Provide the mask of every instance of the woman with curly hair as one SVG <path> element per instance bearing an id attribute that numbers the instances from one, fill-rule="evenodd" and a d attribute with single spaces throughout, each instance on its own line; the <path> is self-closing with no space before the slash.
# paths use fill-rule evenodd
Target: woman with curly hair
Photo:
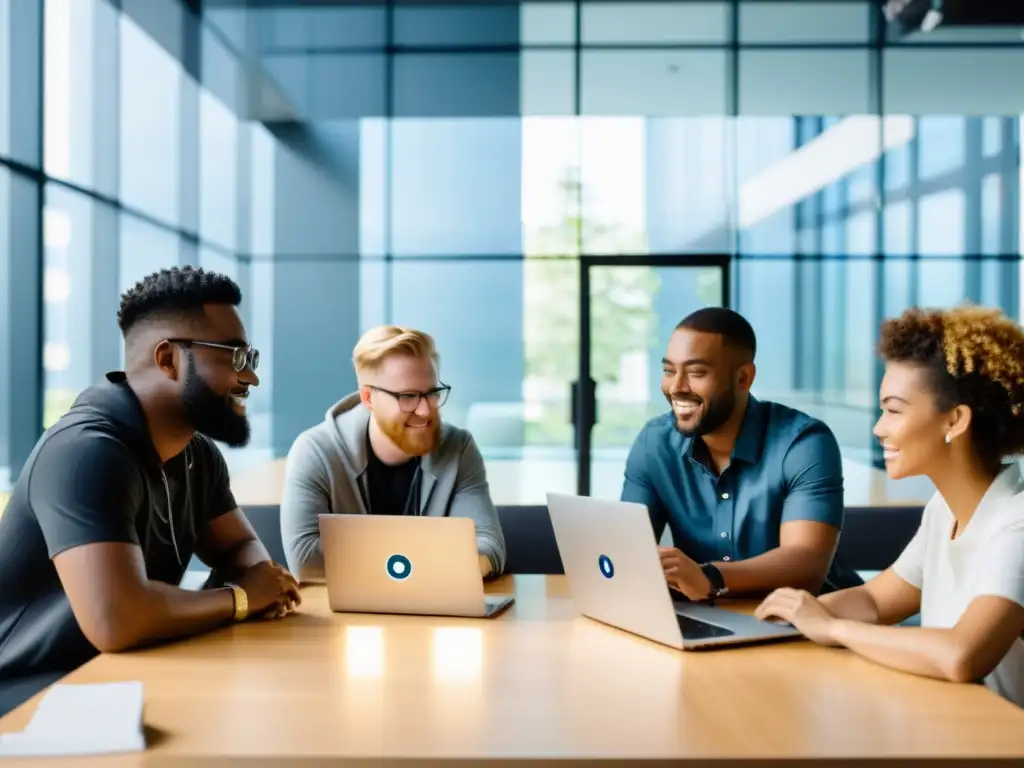
<path id="1" fill-rule="evenodd" d="M 817 598 L 805 592 L 785 588 L 771 593 L 757 609 L 757 617 L 787 620 L 814 642 L 847 648 L 874 662 L 910 673 L 957 682 L 979 681 L 1019 706 L 1024 704 L 1024 481 L 1015 458 L 1024 452 L 1024 330 L 997 310 L 967 306 L 949 310 L 909 309 L 899 318 L 886 321 L 881 330 L 880 352 L 886 364 L 880 395 L 882 413 L 873 431 L 883 446 L 887 472 L 891 478 L 927 475 L 937 490 L 925 508 L 919 530 L 894 564 L 867 584 Z M 921 627 L 893 626 L 920 612 Z"/>

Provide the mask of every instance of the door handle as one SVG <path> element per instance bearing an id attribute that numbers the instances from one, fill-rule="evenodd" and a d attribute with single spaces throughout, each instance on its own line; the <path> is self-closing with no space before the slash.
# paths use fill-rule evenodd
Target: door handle
<path id="1" fill-rule="evenodd" d="M 597 424 L 596 393 L 596 383 L 593 379 L 589 379 L 586 386 L 582 386 L 579 380 L 572 382 L 570 388 L 570 423 L 578 423 L 578 412 L 581 396 L 586 398 L 588 407 L 586 413 L 588 422 L 582 425 L 590 429 Z"/>
<path id="2" fill-rule="evenodd" d="M 579 440 L 580 430 L 591 430 L 597 423 L 596 381 L 590 377 L 583 383 L 578 380 L 572 382 L 570 388 L 570 423 L 574 425 L 575 449 L 579 449 Z M 587 406 L 581 411 L 581 404 Z"/>

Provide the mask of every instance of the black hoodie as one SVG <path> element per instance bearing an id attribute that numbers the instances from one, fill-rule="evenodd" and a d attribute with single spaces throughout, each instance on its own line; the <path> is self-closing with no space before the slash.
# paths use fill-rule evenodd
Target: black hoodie
<path id="1" fill-rule="evenodd" d="M 7 506 L 0 517 L 0 681 L 49 673 L 70 671 L 98 654 L 80 630 L 51 558 L 72 547 L 99 542 L 122 542 L 141 546 L 149 579 L 178 585 L 195 550 L 197 535 L 213 517 L 235 509 L 227 469 L 220 451 L 210 439 L 197 434 L 183 452 L 162 465 L 149 436 L 143 410 L 121 372 L 109 373 L 104 381 L 82 393 L 68 412 L 40 438 L 20 474 Z"/>

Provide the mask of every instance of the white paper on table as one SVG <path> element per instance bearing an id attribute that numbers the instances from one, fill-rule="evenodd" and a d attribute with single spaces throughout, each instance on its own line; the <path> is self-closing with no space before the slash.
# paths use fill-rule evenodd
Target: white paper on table
<path id="1" fill-rule="evenodd" d="M 94 755 L 146 750 L 143 726 L 143 687 L 140 681 L 103 684 L 55 684 L 41 699 L 28 726 L 21 732 L 0 734 L 0 756 Z"/>

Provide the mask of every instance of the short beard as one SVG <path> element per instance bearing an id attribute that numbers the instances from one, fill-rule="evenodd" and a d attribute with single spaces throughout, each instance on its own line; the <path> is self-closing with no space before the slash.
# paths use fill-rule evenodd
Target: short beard
<path id="1" fill-rule="evenodd" d="M 429 427 L 418 430 L 410 430 L 405 427 L 405 420 L 397 421 L 390 421 L 377 417 L 375 413 L 374 418 L 380 431 L 401 451 L 410 456 L 422 456 L 431 453 L 438 443 L 440 432 L 440 419 L 435 415 L 431 415 L 431 423 Z"/>
<path id="2" fill-rule="evenodd" d="M 735 409 L 737 398 L 735 389 L 730 389 L 711 399 L 702 401 L 706 411 L 693 428 L 687 429 L 681 427 L 677 418 L 675 422 L 676 429 L 686 438 L 700 437 L 714 432 L 723 426 L 731 417 Z M 672 396 L 668 397 L 671 406 Z"/>
<path id="3" fill-rule="evenodd" d="M 194 369 L 193 360 L 190 352 L 184 386 L 181 398 L 186 418 L 195 430 L 213 440 L 224 443 L 231 447 L 245 447 L 250 441 L 250 425 L 246 416 L 238 413 L 233 409 L 229 398 L 217 394 Z"/>

